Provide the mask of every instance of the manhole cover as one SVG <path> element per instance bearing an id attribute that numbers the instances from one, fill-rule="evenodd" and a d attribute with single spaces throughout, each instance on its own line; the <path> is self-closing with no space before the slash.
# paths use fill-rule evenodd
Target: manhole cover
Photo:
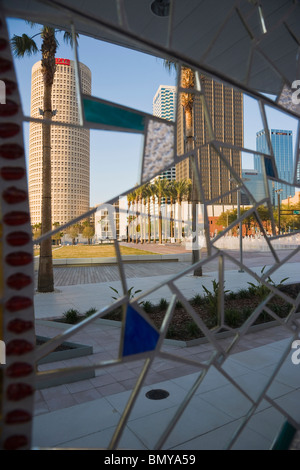
<path id="1" fill-rule="evenodd" d="M 153 389 L 146 393 L 146 397 L 153 400 L 158 400 L 166 398 L 169 396 L 169 392 L 165 391 L 167 390 L 157 389 Z"/>

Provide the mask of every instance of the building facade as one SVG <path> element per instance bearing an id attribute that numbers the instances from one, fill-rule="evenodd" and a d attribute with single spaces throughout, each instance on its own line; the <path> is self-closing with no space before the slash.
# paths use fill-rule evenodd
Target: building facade
<path id="1" fill-rule="evenodd" d="M 204 93 L 207 106 L 215 138 L 218 141 L 241 147 L 243 146 L 243 96 L 241 92 L 206 77 L 201 76 L 201 87 Z M 198 162 L 204 194 L 207 201 L 220 196 L 233 188 L 231 178 L 231 174 L 212 146 L 208 144 L 211 139 L 209 132 L 209 127 L 205 117 L 205 112 L 200 96 L 195 96 L 193 107 L 193 124 L 195 144 L 198 148 Z M 185 153 L 184 111 L 178 98 L 177 154 L 181 155 Z M 241 151 L 233 148 L 223 148 L 222 153 L 239 176 L 241 176 Z M 192 169 L 188 158 L 176 165 L 176 179 L 192 178 Z M 237 194 L 233 193 L 219 199 L 215 204 L 237 204 Z"/>
<path id="2" fill-rule="evenodd" d="M 66 223 L 81 214 L 89 210 L 90 188 L 90 134 L 88 129 L 80 129 L 75 127 L 51 125 L 51 152 L 52 178 L 51 182 L 52 196 L 52 222 Z M 52 108 L 56 114 L 52 117 L 53 124 L 56 121 L 65 122 L 69 124 L 79 124 L 79 118 L 77 101 L 74 60 L 56 58 L 56 71 L 52 91 Z M 30 123 L 29 146 L 29 199 L 32 224 L 37 224 L 41 222 L 42 176 L 42 126 L 37 123 Z M 43 99 L 43 79 L 41 71 L 41 62 L 39 61 L 32 67 L 31 113 L 32 117 L 42 119 Z M 80 71 L 83 94 L 91 94 L 91 73 L 88 67 L 80 62 Z"/>
<path id="3" fill-rule="evenodd" d="M 293 164 L 293 134 L 291 130 L 271 129 L 270 131 L 270 138 L 273 150 L 278 173 L 278 178 L 288 182 L 292 183 L 293 179 L 293 173 L 294 169 Z M 295 195 L 295 187 L 276 182 L 270 182 L 269 186 L 270 188 L 270 193 L 273 205 L 276 206 L 278 199 L 276 194 L 280 189 L 281 196 L 280 194 L 281 201 Z M 269 154 L 266 135 L 264 129 L 256 133 L 256 151 Z M 262 173 L 261 158 L 259 155 L 254 155 L 254 167 L 258 172 Z"/>

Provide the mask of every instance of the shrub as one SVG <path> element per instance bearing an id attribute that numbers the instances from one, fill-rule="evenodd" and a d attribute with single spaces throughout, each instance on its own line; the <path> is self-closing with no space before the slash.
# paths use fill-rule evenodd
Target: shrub
<path id="1" fill-rule="evenodd" d="M 166 337 L 169 338 L 174 338 L 172 337 L 176 336 L 176 330 L 174 326 L 172 325 L 170 325 L 168 329 Z"/>
<path id="2" fill-rule="evenodd" d="M 64 318 L 67 323 L 74 324 L 78 322 L 80 318 L 80 316 L 78 310 L 74 309 L 69 309 L 69 310 L 63 313 Z"/>
<path id="3" fill-rule="evenodd" d="M 234 328 L 238 327 L 241 323 L 241 311 L 234 308 L 229 308 L 225 310 L 225 323 L 229 326 L 233 328 Z"/>
<path id="4" fill-rule="evenodd" d="M 240 289 L 237 294 L 237 298 L 243 299 L 248 298 L 252 297 L 251 296 L 251 295 L 249 291 L 249 289 Z"/>
<path id="5" fill-rule="evenodd" d="M 249 290 L 248 288 L 249 293 L 253 295 L 257 295 L 262 301 L 265 297 L 266 298 L 270 291 L 268 287 L 261 283 L 255 284 L 251 282 L 247 282 L 250 286 Z M 283 279 L 277 284 L 269 277 L 265 280 L 274 287 L 279 287 L 289 278 L 287 277 Z M 261 270 L 261 275 L 264 273 L 266 266 L 264 266 Z"/>
<path id="6" fill-rule="evenodd" d="M 92 315 L 97 312 L 97 309 L 95 308 L 90 308 L 90 309 L 86 311 L 85 316 L 88 317 Z"/>
<path id="7" fill-rule="evenodd" d="M 187 332 L 192 336 L 196 336 L 200 334 L 201 332 L 201 331 L 197 325 L 196 323 L 191 321 L 187 323 L 186 328 Z"/>
<path id="8" fill-rule="evenodd" d="M 148 313 L 152 312 L 153 308 L 153 304 L 149 301 L 144 301 L 142 304 L 144 309 L 146 313 Z"/>
<path id="9" fill-rule="evenodd" d="M 166 310 L 168 306 L 168 303 L 166 299 L 162 298 L 161 299 L 159 303 L 159 308 L 162 310 Z"/>
<path id="10" fill-rule="evenodd" d="M 194 305 L 201 305 L 204 301 L 203 297 L 199 294 L 196 294 L 192 299 L 191 303 Z"/>
<path id="11" fill-rule="evenodd" d="M 209 291 L 205 286 L 202 286 L 205 292 L 206 296 L 205 295 L 205 300 L 207 303 L 209 308 L 209 312 L 214 315 L 217 311 L 218 305 L 218 300 L 220 288 L 220 283 L 215 280 L 212 281 L 213 286 L 213 290 Z M 230 291 L 225 291 L 224 289 L 224 295 L 228 293 Z"/>
<path id="12" fill-rule="evenodd" d="M 135 297 L 136 295 L 137 294 L 141 292 L 141 290 L 137 290 L 133 291 L 134 287 L 132 285 L 132 287 L 128 289 L 127 294 L 129 297 L 129 299 L 131 299 Z M 118 297 L 112 296 L 112 299 L 117 300 L 124 294 L 120 294 L 119 291 L 111 286 L 108 287 L 115 292 L 117 295 L 118 293 Z"/>

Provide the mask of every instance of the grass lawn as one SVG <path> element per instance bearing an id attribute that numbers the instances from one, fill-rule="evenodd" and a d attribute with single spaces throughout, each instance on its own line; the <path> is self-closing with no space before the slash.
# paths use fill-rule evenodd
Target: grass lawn
<path id="1" fill-rule="evenodd" d="M 115 257 L 116 255 L 114 245 L 104 245 L 100 246 L 76 245 L 71 245 L 67 246 L 64 246 L 60 248 L 53 247 L 53 259 L 76 258 L 90 258 Z M 156 254 L 138 249 L 127 247 L 120 246 L 120 250 L 122 255 L 147 255 Z M 39 255 L 38 251 L 35 255 Z"/>

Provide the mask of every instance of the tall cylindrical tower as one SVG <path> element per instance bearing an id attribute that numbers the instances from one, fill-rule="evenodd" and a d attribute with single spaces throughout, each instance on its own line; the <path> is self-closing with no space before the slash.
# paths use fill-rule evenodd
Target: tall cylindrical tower
<path id="1" fill-rule="evenodd" d="M 52 125 L 51 132 L 52 192 L 52 222 L 63 224 L 89 210 L 90 182 L 90 134 L 88 129 L 83 129 Z M 53 122 L 58 121 L 75 124 L 79 122 L 78 108 L 76 90 L 74 61 L 67 59 L 56 58 L 56 71 L 52 91 L 52 109 L 57 112 L 53 117 Z M 29 199 L 32 224 L 41 223 L 42 173 L 42 125 L 35 123 L 30 123 L 29 148 Z M 31 117 L 42 119 L 43 103 L 43 79 L 41 71 L 41 61 L 33 65 L 32 72 Z M 80 63 L 80 71 L 83 94 L 91 94 L 91 73 L 88 67 Z"/>

